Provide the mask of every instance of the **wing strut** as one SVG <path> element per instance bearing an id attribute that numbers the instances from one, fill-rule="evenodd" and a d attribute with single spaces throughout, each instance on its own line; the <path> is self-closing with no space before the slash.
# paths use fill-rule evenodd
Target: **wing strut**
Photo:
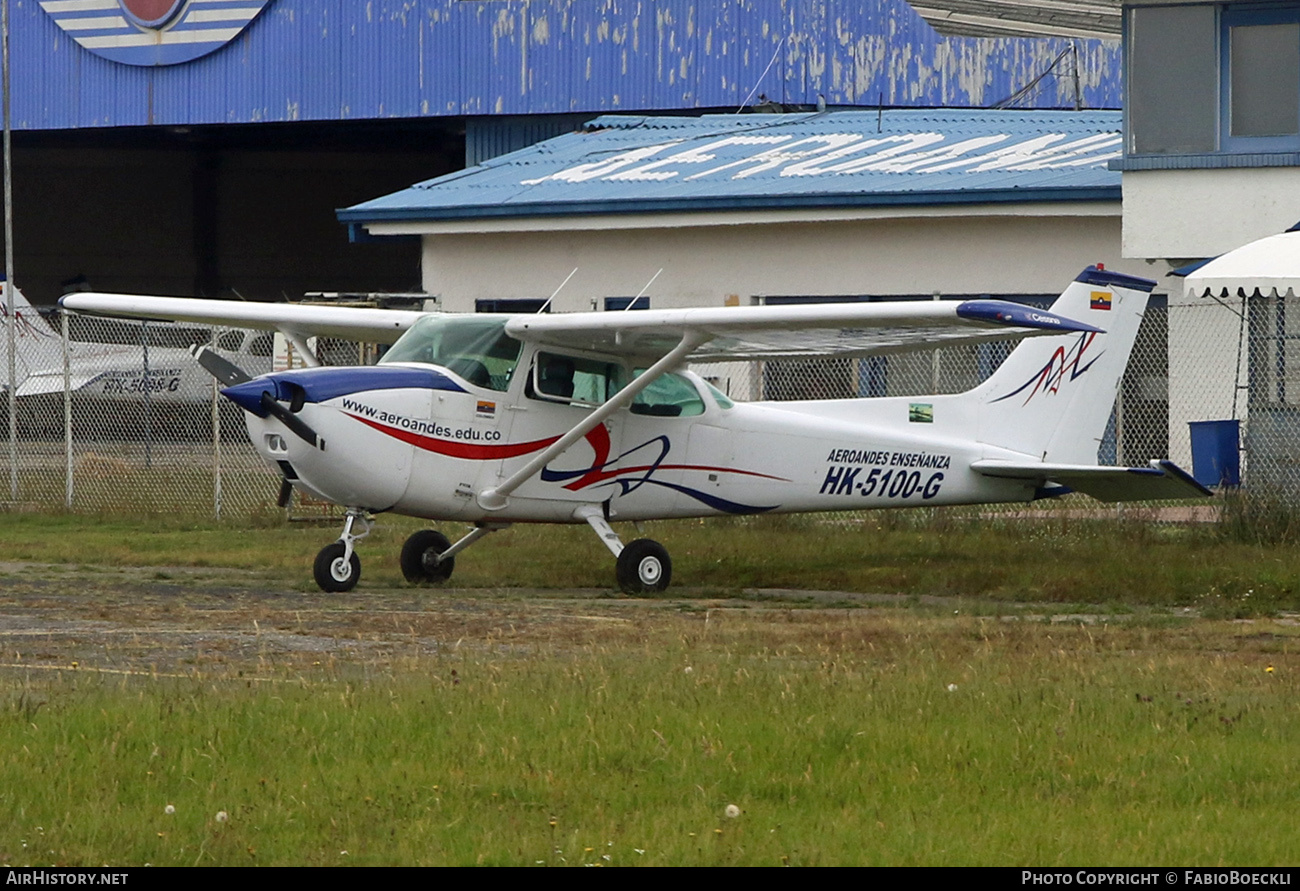
<path id="1" fill-rule="evenodd" d="M 292 346 L 296 353 L 307 367 L 317 367 L 321 364 L 302 336 L 288 328 L 280 327 L 278 330 Z"/>
<path id="2" fill-rule="evenodd" d="M 477 497 L 478 504 L 485 510 L 496 511 L 506 507 L 509 495 L 541 470 L 546 465 L 619 409 L 629 404 L 645 389 L 664 374 L 682 363 L 689 353 L 711 338 L 707 333 L 692 330 L 686 332 L 679 343 L 627 386 L 605 402 L 553 444 L 539 453 L 526 464 L 497 486 L 483 490 Z"/>

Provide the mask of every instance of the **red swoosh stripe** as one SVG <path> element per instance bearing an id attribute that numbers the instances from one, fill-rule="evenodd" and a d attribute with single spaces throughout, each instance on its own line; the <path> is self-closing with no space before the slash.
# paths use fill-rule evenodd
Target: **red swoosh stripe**
<path id="1" fill-rule="evenodd" d="M 475 460 L 505 459 L 540 451 L 558 440 L 559 436 L 530 442 L 493 445 L 484 445 L 444 440 L 390 427 L 351 413 L 347 415 L 381 432 L 425 450 L 453 457 Z"/>

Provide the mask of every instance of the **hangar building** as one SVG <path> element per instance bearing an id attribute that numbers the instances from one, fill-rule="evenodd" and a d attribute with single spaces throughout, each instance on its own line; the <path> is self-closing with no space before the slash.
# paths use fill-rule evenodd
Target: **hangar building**
<path id="1" fill-rule="evenodd" d="M 601 113 L 696 114 L 708 110 L 927 107 L 1118 108 L 1120 100 L 1118 43 L 1094 39 L 941 36 L 902 0 L 828 4 L 814 0 L 659 0 L 651 5 L 595 0 L 371 0 L 13 0 L 10 4 L 15 181 L 16 280 L 36 302 L 50 303 L 69 280 L 82 276 L 96 289 L 277 299 L 311 290 L 407 290 L 421 283 L 419 244 L 397 241 L 350 247 L 333 211 L 566 131 Z M 995 16 L 955 12 L 936 0 L 927 14 L 988 33 L 1014 33 Z M 1040 32 L 1107 33 L 1103 14 L 1029 24 Z"/>

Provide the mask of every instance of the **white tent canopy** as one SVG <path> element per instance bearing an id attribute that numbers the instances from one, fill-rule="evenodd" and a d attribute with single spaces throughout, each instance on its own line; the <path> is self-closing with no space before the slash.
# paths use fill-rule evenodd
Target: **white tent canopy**
<path id="1" fill-rule="evenodd" d="M 1300 227 L 1250 243 L 1217 257 L 1186 276 L 1184 285 L 1186 297 L 1209 296 L 1235 296 L 1241 291 L 1248 295 L 1258 292 L 1265 296 L 1275 293 L 1282 296 L 1300 294 Z"/>

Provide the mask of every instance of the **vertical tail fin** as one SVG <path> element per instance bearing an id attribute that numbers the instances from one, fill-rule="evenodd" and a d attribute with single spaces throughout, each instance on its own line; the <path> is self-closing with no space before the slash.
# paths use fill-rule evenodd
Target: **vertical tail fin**
<path id="1" fill-rule="evenodd" d="M 995 373 L 970 395 L 978 400 L 978 441 L 1029 455 L 1048 463 L 1096 464 L 1097 455 L 1154 281 L 1089 267 L 1056 300 L 1049 312 L 1100 327 L 1105 334 L 1088 333 L 1026 339 L 1020 343 Z"/>
<path id="2" fill-rule="evenodd" d="M 14 330 L 16 386 L 20 387 L 33 371 L 45 368 L 62 368 L 63 357 L 61 336 L 38 312 L 27 300 L 19 288 L 15 287 L 13 292 L 15 316 L 15 326 Z M 7 389 L 8 337 L 4 327 L 8 325 L 9 303 L 8 285 L 0 275 L 0 392 Z"/>

